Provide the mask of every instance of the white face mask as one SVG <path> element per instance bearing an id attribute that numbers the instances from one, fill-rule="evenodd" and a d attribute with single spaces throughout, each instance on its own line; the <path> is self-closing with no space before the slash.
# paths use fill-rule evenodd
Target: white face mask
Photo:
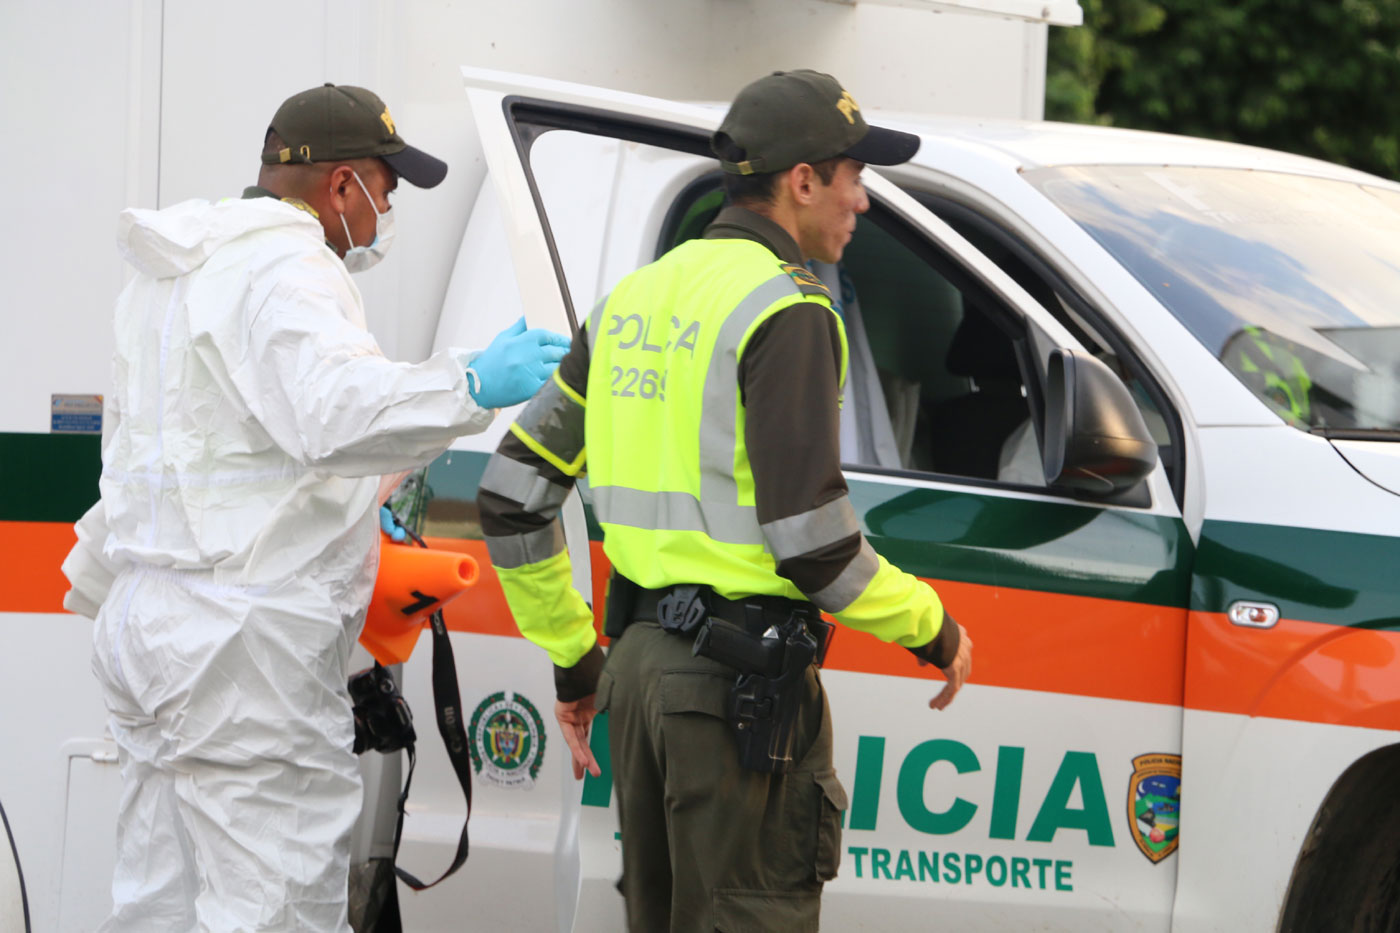
<path id="1" fill-rule="evenodd" d="M 355 178 L 376 214 L 376 237 L 368 246 L 355 246 L 343 213 L 341 219 L 350 247 L 343 258 L 347 270 L 352 273 L 364 271 L 372 267 L 384 258 L 394 239 L 396 228 L 393 209 L 382 213 L 378 211 L 371 196 L 357 173 L 353 173 Z"/>

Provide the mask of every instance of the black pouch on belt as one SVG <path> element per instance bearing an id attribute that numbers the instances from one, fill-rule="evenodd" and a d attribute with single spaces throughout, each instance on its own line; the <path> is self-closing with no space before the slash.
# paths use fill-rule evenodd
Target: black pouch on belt
<path id="1" fill-rule="evenodd" d="M 609 638 L 614 640 L 620 637 L 632 620 L 631 617 L 640 589 L 637 584 L 614 570 L 610 576 L 605 598 L 603 633 Z"/>
<path id="2" fill-rule="evenodd" d="M 756 638 L 735 625 L 711 619 L 698 635 L 695 652 L 732 665 L 741 672 L 728 696 L 728 717 L 736 742 L 741 767 L 761 773 L 785 773 L 795 765 L 793 751 L 806 669 L 816 657 L 818 645 L 802 618 L 796 616 Z"/>

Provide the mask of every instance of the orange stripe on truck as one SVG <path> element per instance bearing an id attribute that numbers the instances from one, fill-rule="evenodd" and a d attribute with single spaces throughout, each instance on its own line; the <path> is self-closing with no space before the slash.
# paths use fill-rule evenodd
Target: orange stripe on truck
<path id="1" fill-rule="evenodd" d="M 67 580 L 61 572 L 61 564 L 77 540 L 74 525 L 67 523 L 2 521 L 0 525 L 0 541 L 4 542 L 3 555 L 0 559 L 0 612 L 63 612 L 63 598 L 69 588 Z"/>
<path id="2" fill-rule="evenodd" d="M 1224 613 L 1190 612 L 1188 644 L 1194 662 L 1186 684 L 1186 705 L 1192 709 L 1400 731 L 1400 677 L 1396 677 L 1396 658 L 1400 656 L 1400 633 L 1283 619 L 1270 629 L 1253 629 L 1232 624 Z"/>
<path id="3" fill-rule="evenodd" d="M 976 684 L 1174 705 L 1182 700 L 1184 611 L 1165 607 L 930 579 L 953 615 L 966 623 L 974 641 L 973 680 Z M 71 525 L 61 523 L 2 522 L 0 529 L 11 555 L 0 563 L 0 612 L 60 612 L 68 586 L 59 565 L 77 539 Z M 481 573 L 476 585 L 445 606 L 444 615 L 449 630 L 519 638 L 483 541 L 426 537 L 429 547 L 465 553 L 476 559 Z M 935 669 L 921 666 L 906 650 L 839 626 L 826 663 L 827 669 L 936 680 L 942 677 Z M 594 605 L 601 606 L 609 564 L 598 542 L 592 542 Z"/>
<path id="4" fill-rule="evenodd" d="M 951 616 L 963 623 L 974 644 L 971 683 L 982 685 L 1180 706 L 1183 691 L 1185 626 L 1183 609 L 959 582 L 929 579 Z M 826 665 L 832 669 L 943 679 L 930 668 L 917 666 L 918 662 L 905 650 L 851 629 L 839 628 Z"/>
<path id="5" fill-rule="evenodd" d="M 1182 699 L 1185 622 L 1183 609 L 930 579 L 954 617 L 965 621 L 974 642 L 973 683 L 1122 700 L 1179 705 Z M 476 558 L 482 570 L 479 584 L 446 606 L 443 617 L 451 630 L 518 637 L 483 541 L 427 538 L 428 546 L 461 551 Z M 924 667 L 903 648 L 884 643 L 867 634 L 839 626 L 825 664 L 826 669 L 939 680 L 943 677 L 935 668 Z M 601 607 L 609 563 L 598 542 L 592 542 L 593 605 Z"/>
<path id="6" fill-rule="evenodd" d="M 1266 631 L 1235 626 L 1221 613 L 1189 612 L 1168 607 L 930 579 L 952 614 L 966 624 L 974 641 L 973 684 L 1172 705 L 1201 710 L 1400 731 L 1400 678 L 1394 677 L 1395 659 L 1400 656 L 1400 633 L 1286 619 Z M 0 612 L 60 612 L 68 585 L 59 567 L 76 540 L 73 526 L 62 522 L 0 522 L 0 539 L 7 544 L 0 565 Z M 429 537 L 429 546 L 470 554 L 481 568 L 478 584 L 446 606 L 445 617 L 450 630 L 519 638 L 483 541 Z M 905 650 L 840 626 L 827 659 L 827 669 L 936 680 L 942 675 L 919 665 Z M 609 565 L 598 541 L 592 547 L 595 605 L 600 605 Z M 1188 647 L 1195 661 L 1188 676 L 1184 663 Z"/>

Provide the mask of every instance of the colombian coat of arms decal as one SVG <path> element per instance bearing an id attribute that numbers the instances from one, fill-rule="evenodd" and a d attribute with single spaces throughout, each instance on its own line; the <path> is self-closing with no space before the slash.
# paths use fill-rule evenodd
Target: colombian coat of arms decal
<path id="1" fill-rule="evenodd" d="M 1181 756 L 1176 754 L 1153 753 L 1138 756 L 1133 759 L 1134 772 L 1129 784 L 1127 805 L 1130 828 L 1138 848 L 1153 863 L 1160 862 L 1176 850 L 1179 839 Z"/>
<path id="2" fill-rule="evenodd" d="M 532 788 L 542 763 L 546 736 L 542 719 L 536 707 L 522 695 L 504 691 L 488 695 L 475 709 L 469 725 L 470 749 L 474 770 L 487 782 L 501 787 L 527 789 Z"/>

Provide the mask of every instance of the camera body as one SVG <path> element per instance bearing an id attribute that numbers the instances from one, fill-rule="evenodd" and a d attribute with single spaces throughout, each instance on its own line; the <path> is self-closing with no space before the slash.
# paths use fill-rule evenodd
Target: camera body
<path id="1" fill-rule="evenodd" d="M 352 701 L 355 731 L 354 754 L 360 754 L 369 749 L 383 753 L 393 752 L 412 745 L 416 741 L 411 712 L 389 670 L 377 663 L 373 667 L 352 675 L 347 684 Z"/>

